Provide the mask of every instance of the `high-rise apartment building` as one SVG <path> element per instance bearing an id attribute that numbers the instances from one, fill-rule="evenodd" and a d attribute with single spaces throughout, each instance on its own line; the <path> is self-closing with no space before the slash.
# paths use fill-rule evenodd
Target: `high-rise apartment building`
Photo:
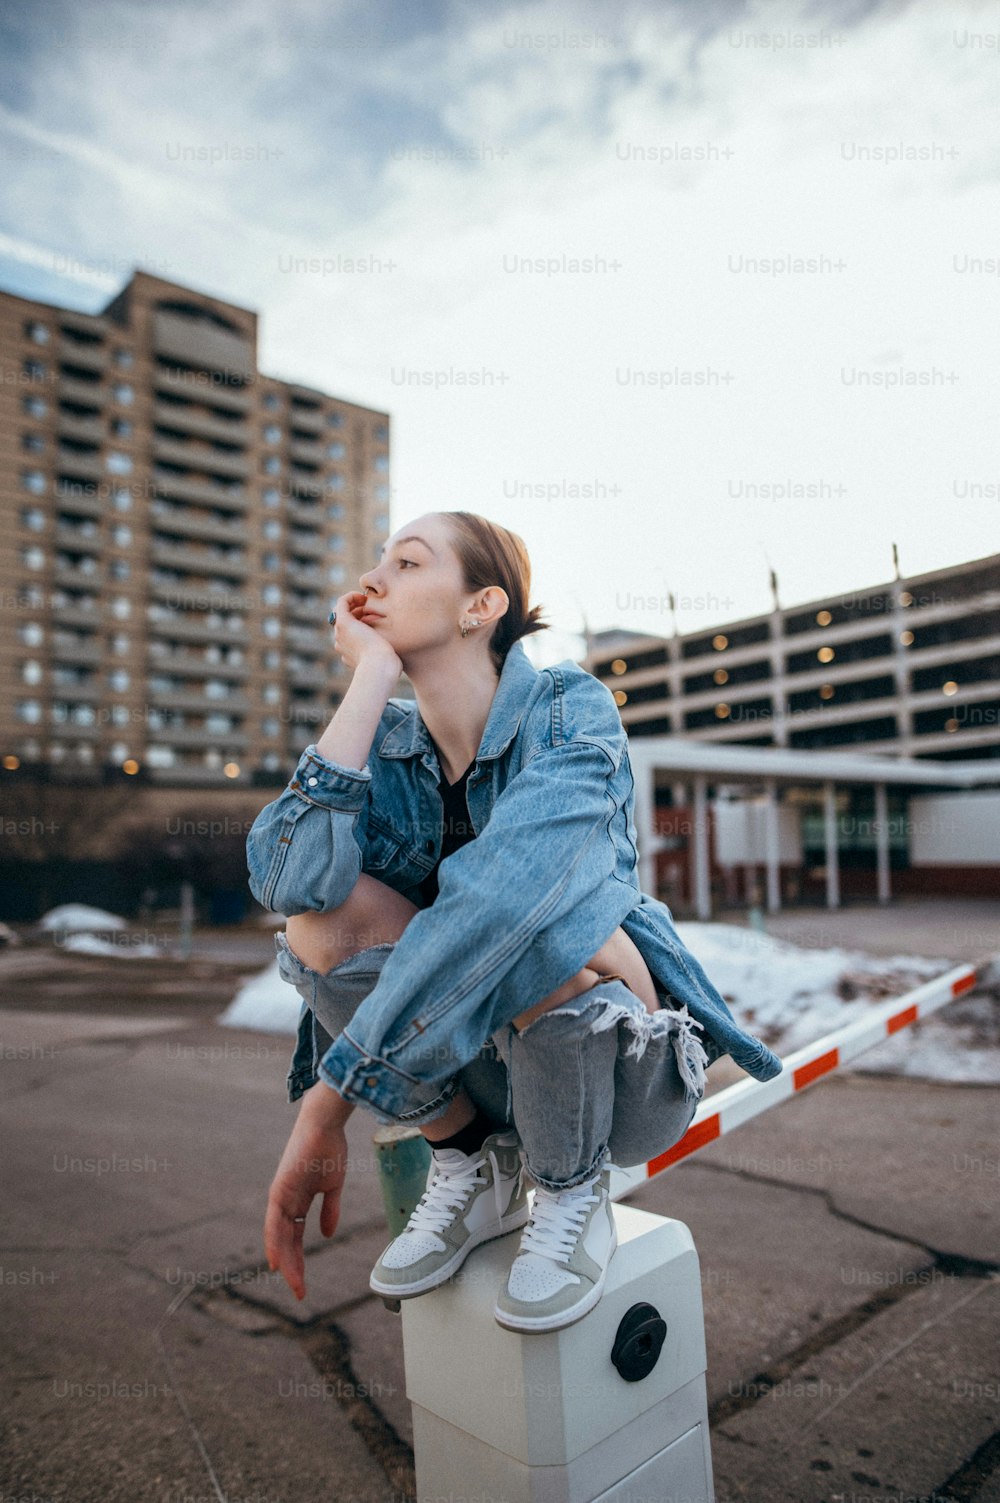
<path id="1" fill-rule="evenodd" d="M 350 678 L 333 649 L 327 617 L 333 601 L 376 561 L 389 530 L 389 415 L 257 370 L 257 313 L 137 270 L 119 294 L 96 316 L 0 292 L 0 580 L 5 608 L 0 615 L 0 682 L 5 710 L 0 761 L 7 770 L 30 769 L 67 781 L 94 782 L 126 776 L 170 786 L 277 784 L 326 725 Z"/>
<path id="2" fill-rule="evenodd" d="M 586 666 L 614 690 L 629 737 L 673 734 L 716 743 L 813 749 L 867 750 L 947 760 L 1000 758 L 1000 553 L 991 556 L 800 605 L 670 638 L 612 630 L 591 635 Z M 656 611 L 666 602 L 650 601 Z"/>

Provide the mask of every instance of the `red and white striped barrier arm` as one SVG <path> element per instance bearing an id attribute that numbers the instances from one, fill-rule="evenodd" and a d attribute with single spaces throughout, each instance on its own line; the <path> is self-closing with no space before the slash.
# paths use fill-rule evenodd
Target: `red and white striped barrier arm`
<path id="1" fill-rule="evenodd" d="M 766 1082 L 748 1078 L 718 1092 L 701 1102 L 684 1136 L 667 1151 L 643 1165 L 612 1169 L 610 1199 L 619 1199 L 643 1183 L 762 1112 L 802 1090 L 906 1026 L 933 1013 L 976 984 L 977 972 L 975 965 L 962 965 L 942 974 L 910 992 L 881 1004 L 856 1020 L 786 1057 L 782 1072 Z"/>

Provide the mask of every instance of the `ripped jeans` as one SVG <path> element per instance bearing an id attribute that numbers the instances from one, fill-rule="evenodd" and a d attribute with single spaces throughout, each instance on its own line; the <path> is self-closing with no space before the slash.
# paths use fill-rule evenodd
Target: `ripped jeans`
<path id="1" fill-rule="evenodd" d="M 704 1026 L 672 1004 L 657 981 L 660 1010 L 652 1015 L 620 977 L 606 977 L 581 995 L 539 1016 L 520 1032 L 510 1023 L 498 1030 L 456 1077 L 475 1105 L 499 1127 L 514 1126 L 519 1134 L 526 1171 L 536 1184 L 555 1191 L 583 1183 L 608 1160 L 623 1168 L 646 1163 L 682 1138 L 705 1091 L 705 1068 L 724 1051 L 709 1038 L 701 1041 L 693 1031 Z M 284 931 L 275 934 L 279 973 L 303 998 L 298 1035 L 287 1084 L 291 1102 L 317 1081 L 319 1061 L 373 987 L 394 944 L 384 942 L 359 951 L 323 974 L 306 966 L 290 948 Z"/>

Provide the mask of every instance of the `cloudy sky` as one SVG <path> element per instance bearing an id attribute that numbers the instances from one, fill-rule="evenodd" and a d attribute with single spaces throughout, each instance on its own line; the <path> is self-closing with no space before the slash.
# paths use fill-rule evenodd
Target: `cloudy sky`
<path id="1" fill-rule="evenodd" d="M 769 608 L 772 565 L 783 605 L 888 581 L 894 540 L 908 574 L 1000 550 L 1000 456 L 997 439 L 1000 15 L 987 3 L 782 4 L 464 0 L 217 0 L 36 0 L 6 9 L 0 53 L 0 284 L 23 295 L 96 312 L 138 266 L 261 312 L 261 367 L 393 414 L 392 528 L 430 508 L 479 510 L 522 534 L 535 562 L 534 594 L 556 627 L 530 644 L 540 664 L 580 652 L 580 624 L 670 632 L 667 589 L 676 593 L 680 630 L 697 630 Z"/>

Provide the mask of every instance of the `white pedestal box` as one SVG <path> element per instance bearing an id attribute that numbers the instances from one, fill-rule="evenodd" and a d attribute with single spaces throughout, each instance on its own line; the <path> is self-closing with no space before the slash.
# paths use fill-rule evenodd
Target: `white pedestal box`
<path id="1" fill-rule="evenodd" d="M 714 1503 L 705 1378 L 706 1360 L 699 1261 L 689 1229 L 680 1222 L 614 1202 L 618 1239 L 601 1302 L 578 1322 L 551 1333 L 518 1333 L 499 1326 L 492 1315 L 495 1298 L 519 1246 L 517 1232 L 478 1247 L 452 1281 L 425 1295 L 401 1302 L 407 1394 L 412 1403 L 418 1503 L 649 1503 Z M 646 1374 L 628 1380 L 611 1359 L 624 1317 L 632 1310 L 631 1322 L 644 1321 L 622 1362 L 626 1372 Z"/>

